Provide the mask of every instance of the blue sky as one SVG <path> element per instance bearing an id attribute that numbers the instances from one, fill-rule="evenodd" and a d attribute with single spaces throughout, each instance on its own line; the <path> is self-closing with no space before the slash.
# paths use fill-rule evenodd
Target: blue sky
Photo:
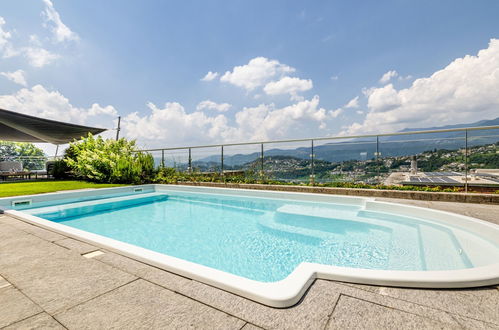
<path id="1" fill-rule="evenodd" d="M 175 1 L 92 1 L 19 0 L 0 2 L 0 73 L 0 107 L 45 117 L 113 128 L 116 115 L 123 116 L 123 134 L 148 147 L 351 134 L 395 131 L 408 127 L 427 127 L 489 119 L 499 116 L 499 36 L 499 1 Z M 213 80 L 201 80 L 211 71 Z"/>

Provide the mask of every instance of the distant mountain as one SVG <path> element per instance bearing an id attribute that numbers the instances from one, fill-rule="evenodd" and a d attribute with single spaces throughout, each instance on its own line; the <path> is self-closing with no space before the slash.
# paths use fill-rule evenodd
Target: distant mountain
<path id="1" fill-rule="evenodd" d="M 430 130 L 452 129 L 457 128 L 476 127 L 491 126 L 495 126 L 499 125 L 499 117 L 494 119 L 488 120 L 483 120 L 472 123 L 467 124 L 463 124 L 449 125 L 436 127 L 424 128 L 416 128 L 404 129 L 399 132 L 403 132 L 419 131 Z"/>
<path id="2" fill-rule="evenodd" d="M 394 136 L 380 137 L 379 151 L 382 156 L 403 156 L 415 154 L 435 149 L 457 149 L 465 147 L 463 132 L 445 132 L 443 133 L 434 133 Z M 376 138 L 359 138 L 348 141 L 334 142 L 318 145 L 314 149 L 315 158 L 331 162 L 338 162 L 350 160 L 363 160 L 375 158 L 376 149 Z M 499 128 L 492 133 L 488 130 L 470 131 L 468 135 L 468 146 L 472 146 L 495 143 L 499 141 Z M 310 159 L 311 148 L 307 146 L 291 149 L 281 149 L 275 148 L 263 151 L 265 156 L 287 156 L 304 159 Z M 399 132 L 408 132 L 473 127 L 494 126 L 499 125 L 499 117 L 491 120 L 483 120 L 468 124 L 451 125 L 427 128 L 405 129 Z M 252 162 L 260 157 L 259 151 L 248 154 L 238 154 L 224 157 L 224 163 L 228 166 L 240 166 Z M 219 155 L 215 155 L 198 160 L 198 162 L 220 162 Z"/>

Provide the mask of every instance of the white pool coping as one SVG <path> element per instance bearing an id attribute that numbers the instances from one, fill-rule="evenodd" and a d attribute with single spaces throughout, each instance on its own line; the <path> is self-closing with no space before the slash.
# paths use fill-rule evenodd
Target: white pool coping
<path id="1" fill-rule="evenodd" d="M 256 281 L 198 264 L 156 252 L 106 237 L 84 231 L 37 217 L 21 211 L 6 209 L 5 205 L 13 200 L 31 199 L 35 202 L 74 197 L 83 195 L 92 196 L 86 192 L 63 192 L 38 195 L 0 198 L 0 209 L 4 208 L 4 213 L 18 219 L 101 247 L 166 270 L 222 289 L 269 306 L 282 308 L 291 306 L 297 303 L 308 289 L 315 279 L 323 279 L 374 285 L 422 288 L 460 288 L 486 286 L 499 284 L 499 262 L 485 266 L 458 270 L 436 271 L 401 271 L 365 269 L 341 267 L 303 262 L 287 277 L 281 281 L 268 283 Z M 499 244 L 499 226 L 485 221 L 453 213 L 406 205 L 376 201 L 372 198 L 289 192 L 264 191 L 240 189 L 201 187 L 170 185 L 143 185 L 144 190 L 149 192 L 165 190 L 198 192 L 263 198 L 267 197 L 322 202 L 331 202 L 354 205 L 364 205 L 366 210 L 389 212 L 401 215 L 428 219 L 435 222 L 455 226 Z M 104 195 L 124 191 L 133 191 L 136 187 L 103 188 L 92 192 Z"/>

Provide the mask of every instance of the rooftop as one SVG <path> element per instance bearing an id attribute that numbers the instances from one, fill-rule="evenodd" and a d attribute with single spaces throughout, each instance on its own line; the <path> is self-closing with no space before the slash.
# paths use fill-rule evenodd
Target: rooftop
<path id="1" fill-rule="evenodd" d="M 159 328 L 284 329 L 297 328 L 320 329 L 349 328 L 499 328 L 499 287 L 453 290 L 407 289 L 361 285 L 322 280 L 316 280 L 300 303 L 290 308 L 282 309 L 271 308 L 199 282 L 165 271 L 97 247 L 26 223 L 0 214 L 0 318 L 0 328 L 52 328 L 56 329 Z M 455 212 L 497 223 L 497 205 L 466 204 L 454 203 L 381 199 Z"/>

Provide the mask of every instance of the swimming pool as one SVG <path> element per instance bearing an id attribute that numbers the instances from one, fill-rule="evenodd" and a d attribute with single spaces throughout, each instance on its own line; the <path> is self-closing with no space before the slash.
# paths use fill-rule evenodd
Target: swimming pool
<path id="1" fill-rule="evenodd" d="M 37 196 L 1 199 L 0 204 L 12 216 L 97 244 L 140 260 L 213 285 L 272 306 L 283 307 L 296 303 L 316 277 L 371 284 L 420 287 L 465 287 L 499 284 L 499 226 L 463 216 L 427 209 L 380 202 L 366 198 L 312 194 L 160 185 L 145 186 L 102 189 L 94 191 L 48 194 Z"/>

